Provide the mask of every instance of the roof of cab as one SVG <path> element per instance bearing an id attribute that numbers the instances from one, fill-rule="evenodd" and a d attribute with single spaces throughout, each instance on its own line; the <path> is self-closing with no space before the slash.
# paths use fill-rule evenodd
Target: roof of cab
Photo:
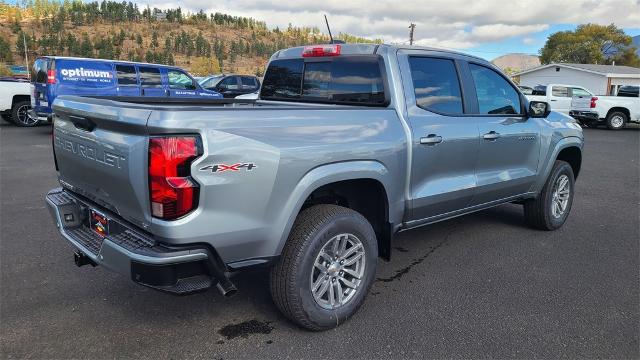
<path id="1" fill-rule="evenodd" d="M 87 58 L 77 57 L 59 56 L 38 56 L 38 58 L 44 58 L 58 60 L 68 60 L 81 61 L 100 62 L 119 63 L 124 64 L 141 65 L 163 67 L 170 68 L 174 68 L 178 69 L 180 67 L 176 66 L 168 65 L 152 63 L 137 62 L 120 60 L 111 60 L 107 59 Z"/>
<path id="2" fill-rule="evenodd" d="M 489 63 L 488 61 L 479 57 L 452 50 L 434 47 L 415 46 L 387 44 L 351 43 L 334 44 L 341 46 L 341 55 L 351 55 L 372 54 L 379 53 L 379 49 L 384 48 L 390 49 L 417 50 L 430 51 L 453 54 L 470 58 L 485 63 Z M 302 56 L 303 49 L 308 46 L 299 46 L 277 51 L 271 58 L 298 58 Z M 320 45 L 332 45 L 330 44 L 317 44 Z"/>

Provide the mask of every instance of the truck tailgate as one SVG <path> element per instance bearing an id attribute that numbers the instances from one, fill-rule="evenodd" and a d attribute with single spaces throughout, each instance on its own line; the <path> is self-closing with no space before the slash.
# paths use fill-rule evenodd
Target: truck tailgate
<path id="1" fill-rule="evenodd" d="M 569 110 L 586 111 L 591 110 L 590 106 L 591 102 L 591 97 L 581 96 L 575 96 L 573 97 L 572 98 L 571 105 L 571 109 Z"/>
<path id="2" fill-rule="evenodd" d="M 116 103 L 97 99 L 70 97 L 58 98 L 54 104 L 55 117 L 53 133 L 54 149 L 61 184 L 66 188 L 86 197 L 112 212 L 144 228 L 150 221 L 150 213 L 147 170 L 148 138 L 146 123 L 151 111 L 147 109 L 131 107 L 118 107 Z"/>

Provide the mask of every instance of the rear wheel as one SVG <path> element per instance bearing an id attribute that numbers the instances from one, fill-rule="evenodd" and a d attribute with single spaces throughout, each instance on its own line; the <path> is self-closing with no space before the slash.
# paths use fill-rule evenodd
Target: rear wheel
<path id="1" fill-rule="evenodd" d="M 555 230 L 561 227 L 565 222 L 571 210 L 574 194 L 574 176 L 572 168 L 567 162 L 563 161 L 557 160 L 545 184 L 541 193 L 536 199 L 531 199 L 524 202 L 524 211 L 525 217 L 528 223 L 535 228 L 542 230 Z"/>
<path id="2" fill-rule="evenodd" d="M 624 128 L 625 125 L 628 120 L 626 114 L 622 112 L 614 111 L 616 112 L 612 112 L 607 116 L 606 123 L 607 127 L 612 130 L 618 130 Z"/>
<path id="3" fill-rule="evenodd" d="M 375 233 L 367 220 L 360 214 L 350 209 L 334 205 L 316 205 L 304 210 L 298 215 L 279 261 L 271 270 L 270 284 L 272 296 L 276 305 L 286 317 L 301 326 L 316 331 L 334 328 L 354 314 L 361 305 L 374 279 L 377 259 L 377 246 Z"/>
<path id="4" fill-rule="evenodd" d="M 31 107 L 30 101 L 20 101 L 15 103 L 12 109 L 12 120 L 17 126 L 24 127 L 30 127 L 34 126 L 38 124 L 38 120 L 30 117 L 28 113 Z"/>

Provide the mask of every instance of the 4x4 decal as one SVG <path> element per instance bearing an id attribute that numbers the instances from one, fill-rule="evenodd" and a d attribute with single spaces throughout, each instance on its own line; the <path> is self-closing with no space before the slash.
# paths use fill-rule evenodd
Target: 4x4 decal
<path id="1" fill-rule="evenodd" d="M 250 171 L 257 167 L 254 163 L 237 163 L 229 165 L 225 164 L 220 164 L 208 165 L 199 169 L 202 171 L 210 171 L 214 173 L 229 171 L 238 171 L 243 170 Z"/>

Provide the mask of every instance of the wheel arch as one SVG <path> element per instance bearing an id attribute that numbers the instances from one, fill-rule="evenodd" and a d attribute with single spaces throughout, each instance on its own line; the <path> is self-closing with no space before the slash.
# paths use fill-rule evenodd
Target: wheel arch
<path id="1" fill-rule="evenodd" d="M 13 106 L 14 107 L 16 103 L 23 101 L 29 101 L 30 103 L 30 96 L 28 95 L 13 95 L 11 106 L 13 110 Z"/>
<path id="2" fill-rule="evenodd" d="M 630 118 L 630 110 L 624 107 L 613 107 L 608 110 L 606 117 L 608 119 L 611 114 L 615 112 L 621 112 L 625 114 L 628 121 Z"/>
<path id="3" fill-rule="evenodd" d="M 284 212 L 287 216 L 276 253 L 280 254 L 285 245 L 294 222 L 299 213 L 307 207 L 319 204 L 337 204 L 359 212 L 370 222 L 376 233 L 378 241 L 379 256 L 385 259 L 390 259 L 391 242 L 394 231 L 394 224 L 397 220 L 394 215 L 394 211 L 390 211 L 389 192 L 389 173 L 387 169 L 382 163 L 375 161 L 350 161 L 323 165 L 315 168 L 308 172 L 298 183 L 292 194 Z"/>
<path id="4" fill-rule="evenodd" d="M 541 169 L 539 177 L 534 188 L 534 193 L 539 193 L 542 189 L 551 171 L 556 160 L 558 160 L 561 153 L 563 157 L 559 160 L 567 161 L 568 158 L 572 160 L 567 162 L 574 161 L 574 165 L 578 165 L 578 173 L 581 167 L 582 158 L 583 140 L 581 137 L 574 136 L 570 136 L 561 139 L 557 142 L 553 149 L 546 158 L 546 162 L 543 168 Z M 579 160 L 575 157 L 570 156 L 574 155 L 579 154 Z M 574 176 L 578 177 L 575 173 L 575 169 L 572 164 L 572 169 L 574 169 Z"/>

